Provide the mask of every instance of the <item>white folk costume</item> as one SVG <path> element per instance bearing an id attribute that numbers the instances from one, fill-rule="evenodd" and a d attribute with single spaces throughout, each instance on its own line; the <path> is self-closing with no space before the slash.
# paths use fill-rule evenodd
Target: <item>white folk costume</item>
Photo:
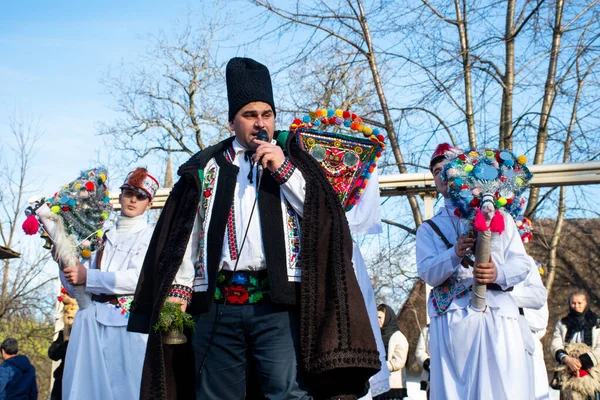
<path id="1" fill-rule="evenodd" d="M 540 340 L 545 335 L 548 321 L 549 314 L 547 304 L 547 291 L 542 282 L 538 267 L 532 257 L 529 257 L 530 263 L 530 271 L 525 280 L 515 286 L 511 294 L 518 306 L 521 314 L 521 323 L 528 365 L 528 371 L 530 376 L 531 390 L 529 398 L 537 400 L 549 399 L 549 390 L 547 372 L 544 359 L 543 347 Z"/>
<path id="2" fill-rule="evenodd" d="M 386 392 L 390 389 L 389 381 L 390 373 L 387 367 L 386 354 L 378 322 L 376 301 L 370 278 L 358 244 L 353 240 L 353 255 L 352 260 L 357 279 L 369 314 L 369 319 L 376 341 L 382 367 L 380 371 L 370 378 L 370 391 L 363 399 L 368 399 Z M 346 213 L 351 232 L 357 234 L 378 234 L 382 232 L 380 212 L 380 200 L 377 168 L 375 168 L 362 196 L 356 205 Z"/>
<path id="3" fill-rule="evenodd" d="M 91 257 L 82 262 L 87 269 L 87 278 L 84 292 L 91 297 L 91 304 L 85 308 L 80 308 L 75 317 L 66 356 L 63 378 L 63 400 L 106 400 L 139 399 L 142 370 L 148 335 L 127 331 L 129 308 L 154 227 L 148 226 L 145 214 L 132 218 L 120 215 L 116 227 L 106 232 L 103 250 L 92 253 Z M 73 287 L 67 282 L 61 270 L 60 277 L 63 285 L 71 294 Z M 151 179 L 153 188 L 148 193 L 154 194 L 158 186 L 156 180 L 147 175 L 146 179 Z M 147 189 L 140 188 L 146 195 Z"/>
<path id="4" fill-rule="evenodd" d="M 430 328 L 431 381 L 430 392 L 431 399 L 517 399 L 529 391 L 529 386 L 524 346 L 520 329 L 518 308 L 507 290 L 525 279 L 530 269 L 529 262 L 514 222 L 510 216 L 504 214 L 506 230 L 500 235 L 492 233 L 491 254 L 499 273 L 494 286 L 489 285 L 486 295 L 487 307 L 485 312 L 477 312 L 469 307 L 470 290 L 473 280 L 472 270 L 463 266 L 453 247 L 447 246 L 430 225 L 425 223 L 417 230 L 416 258 L 419 276 L 433 288 L 428 304 L 428 313 L 431 319 Z M 435 224 L 451 244 L 456 242 L 457 237 L 467 232 L 466 222 L 455 215 L 451 200 L 445 199 L 444 205 L 432 219 Z"/>

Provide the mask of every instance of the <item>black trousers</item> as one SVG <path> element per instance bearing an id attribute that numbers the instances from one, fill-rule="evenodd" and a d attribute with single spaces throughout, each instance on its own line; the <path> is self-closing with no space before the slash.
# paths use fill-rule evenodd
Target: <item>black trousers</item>
<path id="1" fill-rule="evenodd" d="M 216 399 L 241 400 L 246 398 L 248 362 L 254 370 L 257 383 L 252 382 L 251 386 L 257 387 L 261 393 L 260 398 L 273 399 L 311 399 L 302 382 L 298 360 L 299 348 L 298 336 L 299 332 L 298 314 L 295 308 L 268 303 L 256 305 L 212 305 L 209 312 L 194 316 L 196 324 L 194 331 L 192 345 L 194 349 L 196 368 L 199 369 L 207 353 L 205 365 L 196 380 L 196 400 Z M 224 310 L 215 332 L 212 345 L 208 349 L 217 315 L 224 306 Z"/>

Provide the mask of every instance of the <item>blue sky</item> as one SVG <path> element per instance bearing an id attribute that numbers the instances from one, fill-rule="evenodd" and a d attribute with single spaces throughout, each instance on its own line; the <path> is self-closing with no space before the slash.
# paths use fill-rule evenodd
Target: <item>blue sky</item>
<path id="1" fill-rule="evenodd" d="M 8 120 L 15 110 L 38 121 L 43 137 L 36 143 L 39 148 L 30 172 L 35 179 L 31 184 L 43 194 L 53 193 L 58 186 L 74 179 L 80 170 L 93 166 L 99 160 L 106 162 L 109 153 L 103 144 L 103 138 L 96 135 L 96 123 L 114 118 L 115 114 L 110 108 L 112 101 L 99 81 L 112 68 L 135 61 L 148 47 L 147 35 L 170 30 L 179 18 L 185 16 L 188 6 L 183 2 L 174 6 L 166 2 L 147 0 L 88 2 L 72 1 L 50 2 L 37 0 L 26 2 L 5 2 L 0 17 L 0 143 L 10 142 Z"/>

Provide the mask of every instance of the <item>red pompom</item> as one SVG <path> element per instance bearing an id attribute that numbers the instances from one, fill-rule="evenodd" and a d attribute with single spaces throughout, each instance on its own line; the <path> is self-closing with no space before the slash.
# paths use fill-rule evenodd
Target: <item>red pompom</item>
<path id="1" fill-rule="evenodd" d="M 321 123 L 326 125 L 330 123 L 329 122 L 327 118 L 322 118 L 321 121 Z"/>
<path id="2" fill-rule="evenodd" d="M 378 158 L 381 157 L 382 153 L 381 152 L 377 152 L 376 155 Z"/>
<path id="3" fill-rule="evenodd" d="M 465 154 L 461 154 L 457 157 L 461 160 L 464 161 L 466 161 L 466 157 Z"/>
<path id="4" fill-rule="evenodd" d="M 454 213 L 456 216 L 460 218 L 461 217 L 461 213 L 459 209 L 457 208 L 455 208 Z"/>
<path id="5" fill-rule="evenodd" d="M 330 119 L 329 117 L 328 123 L 331 125 L 335 125 L 336 123 L 336 117 L 331 117 Z"/>
<path id="6" fill-rule="evenodd" d="M 488 228 L 485 217 L 481 211 L 482 210 L 477 210 L 477 212 L 473 222 L 473 226 L 475 230 L 479 232 L 486 231 Z"/>
<path id="7" fill-rule="evenodd" d="M 67 206 L 64 206 L 60 209 L 64 212 L 67 212 L 71 209 Z"/>
<path id="8" fill-rule="evenodd" d="M 351 115 L 352 120 L 354 120 L 358 117 L 357 114 L 353 113 Z"/>
<path id="9" fill-rule="evenodd" d="M 66 288 L 62 287 L 64 288 L 61 288 L 61 293 L 66 294 L 67 292 Z"/>
<path id="10" fill-rule="evenodd" d="M 298 118 L 297 118 L 293 120 L 293 124 L 294 124 L 298 125 L 302 123 L 302 122 L 303 121 Z"/>
<path id="11" fill-rule="evenodd" d="M 378 140 L 381 142 L 385 142 L 385 137 L 381 134 L 377 136 Z"/>
<path id="12" fill-rule="evenodd" d="M 85 186 L 88 191 L 93 191 L 95 187 L 94 183 L 89 181 L 85 183 Z"/>
<path id="13" fill-rule="evenodd" d="M 513 198 L 508 198 L 507 200 L 507 204 L 512 204 L 513 202 Z"/>
<path id="14" fill-rule="evenodd" d="M 472 208 L 476 208 L 480 206 L 480 200 L 476 198 L 474 198 L 470 201 L 470 205 Z"/>
<path id="15" fill-rule="evenodd" d="M 37 219 L 34 215 L 29 215 L 23 223 L 22 227 L 24 231 L 27 235 L 34 235 L 38 233 L 39 227 L 39 223 Z"/>
<path id="16" fill-rule="evenodd" d="M 505 223 L 504 218 L 500 211 L 496 211 L 490 223 L 490 230 L 499 234 L 502 234 L 505 229 Z"/>
<path id="17" fill-rule="evenodd" d="M 507 177 L 503 175 L 500 177 L 500 181 L 502 182 L 506 182 L 507 178 Z"/>
<path id="18" fill-rule="evenodd" d="M 63 302 L 63 296 L 58 296 L 57 299 L 59 302 Z"/>
<path id="19" fill-rule="evenodd" d="M 349 111 L 343 111 L 343 115 L 342 115 L 344 119 L 346 119 L 350 118 L 351 115 Z"/>

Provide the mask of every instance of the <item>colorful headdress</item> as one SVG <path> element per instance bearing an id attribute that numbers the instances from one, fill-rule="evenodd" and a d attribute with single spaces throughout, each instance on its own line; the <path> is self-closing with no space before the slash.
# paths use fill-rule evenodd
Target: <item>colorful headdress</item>
<path id="1" fill-rule="evenodd" d="M 360 198 L 376 165 L 378 159 L 385 148 L 384 137 L 377 128 L 373 129 L 363 123 L 362 119 L 355 114 L 348 111 L 329 109 L 319 109 L 306 115 L 301 119 L 295 119 L 289 129 L 296 132 L 300 146 L 310 154 L 321 164 L 345 211 L 350 211 Z M 352 134 L 362 133 L 364 137 L 342 134 L 342 130 Z"/>
<path id="2" fill-rule="evenodd" d="M 137 168 L 128 174 L 123 184 L 121 185 L 120 189 L 131 189 L 136 191 L 146 196 L 151 200 L 153 199 L 159 187 L 159 183 L 157 179 L 150 175 L 145 168 Z"/>
<path id="3" fill-rule="evenodd" d="M 517 215 L 516 210 L 523 206 L 522 194 L 527 187 L 532 175 L 525 165 L 527 158 L 523 155 L 517 157 L 511 152 L 504 150 L 485 149 L 484 151 L 473 150 L 459 154 L 454 160 L 445 166 L 442 176 L 448 183 L 448 193 L 460 216 L 474 222 L 475 230 L 487 230 L 486 218 L 482 219 L 482 211 L 491 221 L 490 229 L 494 232 L 501 233 L 504 229 L 503 218 L 498 218 L 497 210 L 502 209 L 513 215 Z"/>

